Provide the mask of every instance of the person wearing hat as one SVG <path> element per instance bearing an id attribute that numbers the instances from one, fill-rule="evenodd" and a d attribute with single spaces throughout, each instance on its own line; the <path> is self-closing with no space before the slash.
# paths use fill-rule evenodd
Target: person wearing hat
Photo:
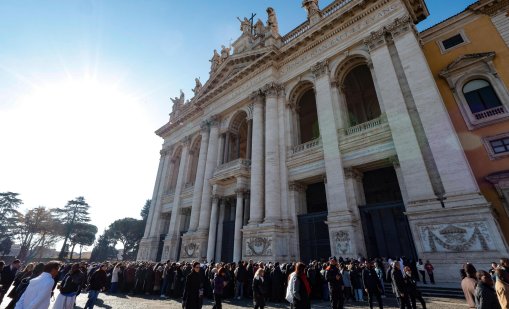
<path id="1" fill-rule="evenodd" d="M 329 292 L 331 305 L 331 309 L 342 309 L 344 305 L 344 299 L 343 294 L 344 286 L 342 276 L 339 270 L 337 265 L 337 261 L 335 257 L 329 257 L 329 265 L 326 270 L 326 275 L 325 277 L 329 287 Z"/>

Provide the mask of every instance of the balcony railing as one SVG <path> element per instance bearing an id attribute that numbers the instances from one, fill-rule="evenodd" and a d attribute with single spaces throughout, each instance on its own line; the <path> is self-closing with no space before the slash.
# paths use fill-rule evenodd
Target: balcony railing
<path id="1" fill-rule="evenodd" d="M 250 168 L 251 164 L 251 160 L 243 159 L 238 159 L 223 164 L 218 166 L 216 171 L 219 172 L 235 167 L 243 167 Z"/>
<path id="2" fill-rule="evenodd" d="M 351 135 L 363 132 L 377 127 L 382 125 L 385 121 L 385 117 L 383 115 L 377 118 L 346 129 L 345 131 L 345 135 Z"/>
<path id="3" fill-rule="evenodd" d="M 316 148 L 321 147 L 321 138 L 317 138 L 308 142 L 295 146 L 291 149 L 290 154 L 293 155 L 300 153 L 307 150 Z"/>
<path id="4" fill-rule="evenodd" d="M 323 17 L 326 17 L 332 15 L 332 14 L 348 4 L 349 3 L 353 1 L 354 0 L 344 0 L 342 1 L 336 1 L 331 4 L 323 9 L 322 14 Z"/>
<path id="5" fill-rule="evenodd" d="M 481 120 L 492 117 L 504 114 L 506 114 L 506 111 L 504 107 L 502 106 L 498 106 L 500 107 L 497 107 L 482 111 L 482 112 L 475 113 L 473 114 L 476 119 L 477 120 Z"/>

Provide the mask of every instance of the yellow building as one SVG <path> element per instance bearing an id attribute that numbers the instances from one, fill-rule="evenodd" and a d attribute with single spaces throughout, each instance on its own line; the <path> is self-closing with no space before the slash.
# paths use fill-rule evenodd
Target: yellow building
<path id="1" fill-rule="evenodd" d="M 493 206 L 493 210 L 506 239 L 509 240 L 509 80 L 509 1 L 481 0 L 471 5 L 462 12 L 422 32 L 421 37 L 424 52 L 442 96 L 448 112 L 458 135 L 481 191 Z"/>

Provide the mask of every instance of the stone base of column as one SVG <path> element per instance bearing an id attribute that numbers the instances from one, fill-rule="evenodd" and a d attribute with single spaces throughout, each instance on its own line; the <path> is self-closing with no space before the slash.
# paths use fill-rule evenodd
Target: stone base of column
<path id="1" fill-rule="evenodd" d="M 366 257 L 366 250 L 363 230 L 361 224 L 361 222 L 358 216 L 348 211 L 333 213 L 329 213 L 327 220 L 327 224 L 329 229 L 330 242 L 331 246 L 331 254 L 337 257 L 357 259 L 360 256 Z"/>
<path id="2" fill-rule="evenodd" d="M 201 262 L 206 260 L 207 253 L 208 237 L 208 233 L 205 231 L 188 232 L 182 236 L 182 243 L 180 253 L 180 261 L 190 262 L 195 261 Z"/>
<path id="3" fill-rule="evenodd" d="M 179 236 L 177 235 L 172 236 L 168 235 L 165 240 L 164 243 L 161 261 L 168 261 L 166 260 L 176 261 L 178 257 L 177 250 L 178 250 L 179 242 Z"/>
<path id="4" fill-rule="evenodd" d="M 499 225 L 492 212 L 491 206 L 480 194 L 472 194 L 463 196 L 450 197 L 446 200 L 445 207 L 437 209 L 435 200 L 430 203 L 422 202 L 411 203 L 413 207 L 407 207 L 407 213 L 418 257 L 424 261 L 429 260 L 434 267 L 435 282 L 457 282 L 458 271 L 466 261 L 472 263 L 478 268 L 487 267 L 493 261 L 497 261 L 502 257 L 509 256 L 507 244 L 502 235 Z"/>
<path id="5" fill-rule="evenodd" d="M 157 257 L 157 253 L 159 244 L 159 240 L 158 237 L 146 237 L 148 238 L 144 238 L 140 241 L 139 248 L 137 256 L 137 261 L 155 261 Z"/>
<path id="6" fill-rule="evenodd" d="M 292 229 L 279 225 L 272 225 L 265 224 L 257 226 L 245 226 L 242 231 L 243 235 L 242 244 L 242 260 L 249 260 L 269 262 L 270 261 L 283 263 L 296 261 L 300 260 L 293 248 L 298 247 L 298 239 Z"/>

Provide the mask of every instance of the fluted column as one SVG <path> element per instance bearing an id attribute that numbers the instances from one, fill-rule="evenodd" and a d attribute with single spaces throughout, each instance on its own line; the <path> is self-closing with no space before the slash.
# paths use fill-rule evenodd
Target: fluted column
<path id="1" fill-rule="evenodd" d="M 208 123 L 204 122 L 201 127 L 201 141 L 200 148 L 198 165 L 196 175 L 193 192 L 193 199 L 189 232 L 195 232 L 198 226 L 198 221 L 200 214 L 202 192 L 203 188 L 205 171 L 206 166 L 207 156 L 209 137 L 209 127 Z"/>
<path id="2" fill-rule="evenodd" d="M 263 108 L 264 100 L 263 96 L 260 92 L 256 92 L 251 95 L 253 102 L 253 120 L 252 143 L 251 175 L 250 214 L 249 225 L 251 225 L 260 223 L 263 219 L 264 179 L 264 153 L 263 149 L 264 145 L 264 133 Z"/>
<path id="3" fill-rule="evenodd" d="M 181 216 L 181 212 L 179 211 L 181 198 L 180 197 L 183 187 L 185 183 L 185 172 L 187 167 L 190 142 L 191 138 L 187 137 L 182 140 L 182 145 L 183 145 L 180 162 L 180 166 L 178 168 L 178 175 L 173 204 L 172 210 L 172 214 L 168 233 L 169 237 L 173 237 L 178 235 L 180 230 Z"/>
<path id="4" fill-rule="evenodd" d="M 265 216 L 264 223 L 278 223 L 281 219 L 280 175 L 279 140 L 278 105 L 277 103 L 278 94 L 281 90 L 281 86 L 277 84 L 272 83 L 265 86 L 264 89 L 266 100 L 266 111 L 265 116 L 266 120 L 265 125 Z"/>
<path id="5" fill-rule="evenodd" d="M 215 245 L 217 232 L 218 216 L 218 203 L 219 199 L 217 195 L 212 198 L 212 208 L 210 216 L 209 227 L 210 227 L 208 235 L 207 256 L 207 261 L 209 262 L 213 260 L 214 258 Z"/>
<path id="6" fill-rule="evenodd" d="M 242 243 L 242 234 L 241 230 L 243 225 L 243 212 L 244 204 L 243 206 L 244 193 L 244 189 L 236 189 L 236 211 L 235 216 L 234 239 L 234 243 L 233 262 L 237 262 L 241 260 Z"/>
<path id="7" fill-rule="evenodd" d="M 219 132 L 219 122 L 217 117 L 214 116 L 209 119 L 210 130 L 210 134 L 205 171 L 204 178 L 204 183 L 202 193 L 201 205 L 198 230 L 206 232 L 205 231 L 209 230 L 209 224 L 210 215 L 211 209 L 211 205 L 212 185 L 208 182 L 212 177 L 215 170 L 217 166 L 217 152 Z M 216 227 L 210 227 L 211 229 Z"/>
<path id="8" fill-rule="evenodd" d="M 150 227 L 149 237 L 159 237 L 161 232 L 161 217 L 162 198 L 165 191 L 166 181 L 169 177 L 169 172 L 171 168 L 171 155 L 173 151 L 173 147 L 169 149 L 165 150 L 165 158 L 163 166 L 163 170 L 161 172 L 157 192 L 153 197 L 152 204 L 154 204 L 154 207 L 151 206 L 151 210 L 153 207 L 152 221 Z"/>

